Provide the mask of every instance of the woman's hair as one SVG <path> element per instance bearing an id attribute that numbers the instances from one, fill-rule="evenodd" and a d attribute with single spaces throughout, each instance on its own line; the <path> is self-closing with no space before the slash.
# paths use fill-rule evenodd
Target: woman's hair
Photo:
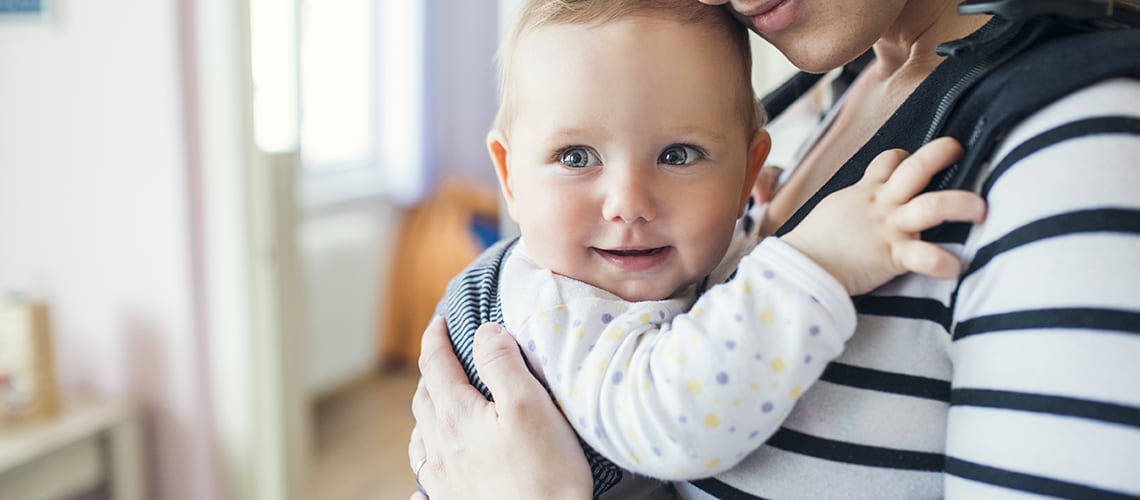
<path id="1" fill-rule="evenodd" d="M 501 45 L 497 54 L 500 104 L 493 128 L 507 133 L 514 110 L 509 90 L 513 67 L 513 54 L 520 38 L 527 32 L 541 27 L 555 25 L 573 25 L 596 26 L 617 20 L 633 18 L 672 20 L 687 24 L 702 24 L 723 33 L 726 41 L 737 53 L 741 68 L 737 92 L 741 97 L 740 108 L 750 133 L 760 129 L 766 120 L 765 113 L 759 105 L 751 84 L 752 57 L 747 29 L 733 18 L 729 9 L 723 6 L 712 6 L 691 0 L 526 0 L 513 27 Z"/>

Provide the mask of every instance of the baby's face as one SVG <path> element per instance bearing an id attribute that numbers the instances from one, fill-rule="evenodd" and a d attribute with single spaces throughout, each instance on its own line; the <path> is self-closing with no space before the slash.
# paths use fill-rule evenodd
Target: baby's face
<path id="1" fill-rule="evenodd" d="M 737 90 L 742 69 L 724 37 L 709 33 L 710 29 L 661 20 L 627 19 L 595 27 L 557 25 L 538 28 L 523 36 L 515 53 L 512 92 L 516 112 L 503 146 L 507 149 L 505 191 L 511 216 L 518 222 L 532 259 L 553 271 L 610 291 L 628 301 L 655 300 L 672 296 L 706 276 L 722 260 L 749 189 L 745 187 L 753 135 L 746 125 Z"/>

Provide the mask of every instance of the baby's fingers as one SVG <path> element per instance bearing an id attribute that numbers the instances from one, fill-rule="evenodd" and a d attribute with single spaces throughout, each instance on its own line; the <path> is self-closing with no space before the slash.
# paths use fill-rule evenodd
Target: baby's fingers
<path id="1" fill-rule="evenodd" d="M 934 175 L 960 159 L 963 153 L 961 145 L 953 138 L 943 137 L 935 140 L 924 146 L 901 162 L 884 185 L 881 193 L 884 198 L 895 203 L 904 203 L 922 191 L 929 183 Z"/>
<path id="2" fill-rule="evenodd" d="M 985 215 L 986 207 L 984 200 L 974 192 L 953 190 L 924 193 L 912 199 L 896 209 L 892 217 L 892 222 L 896 229 L 909 233 L 917 233 L 949 221 L 981 223 Z"/>
<path id="3" fill-rule="evenodd" d="M 919 240 L 910 240 L 896 243 L 891 246 L 892 256 L 897 265 L 906 271 L 942 279 L 949 279 L 957 277 L 961 271 L 961 265 L 958 259 L 935 244 Z"/>

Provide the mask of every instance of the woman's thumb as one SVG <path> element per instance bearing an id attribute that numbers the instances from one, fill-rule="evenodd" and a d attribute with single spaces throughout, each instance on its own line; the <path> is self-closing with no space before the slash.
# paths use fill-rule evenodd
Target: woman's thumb
<path id="1" fill-rule="evenodd" d="M 546 393 L 528 369 L 517 344 L 512 336 L 508 335 L 503 326 L 492 323 L 487 323 L 479 327 L 475 335 L 473 349 L 474 361 L 478 374 L 491 392 L 496 401 L 517 401 L 536 394 L 546 398 Z"/>

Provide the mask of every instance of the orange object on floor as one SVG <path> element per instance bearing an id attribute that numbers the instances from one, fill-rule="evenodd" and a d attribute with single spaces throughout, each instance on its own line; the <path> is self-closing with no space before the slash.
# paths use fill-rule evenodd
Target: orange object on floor
<path id="1" fill-rule="evenodd" d="M 473 220 L 482 219 L 493 225 L 497 223 L 499 211 L 497 193 L 492 189 L 455 180 L 444 180 L 432 197 L 409 209 L 402 225 L 391 265 L 390 281 L 387 285 L 387 304 L 383 310 L 383 318 L 379 323 L 379 358 L 381 369 L 396 369 L 416 366 L 420 350 L 420 340 L 423 330 L 430 321 L 450 279 L 460 272 L 483 251 L 484 246 L 473 230 Z"/>

